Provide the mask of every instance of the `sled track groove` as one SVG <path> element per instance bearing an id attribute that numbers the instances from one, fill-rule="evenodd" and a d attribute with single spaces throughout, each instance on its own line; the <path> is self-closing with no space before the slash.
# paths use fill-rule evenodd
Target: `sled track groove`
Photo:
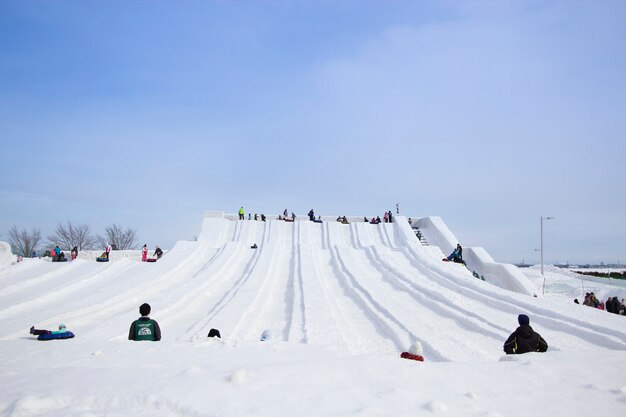
<path id="1" fill-rule="evenodd" d="M 456 277 L 450 276 L 448 272 L 434 270 L 423 265 L 421 259 L 414 254 L 412 249 L 403 246 L 400 250 L 406 254 L 410 264 L 422 273 L 426 271 L 431 275 L 435 274 L 438 279 L 438 283 L 457 293 L 459 288 L 463 288 L 463 295 L 485 306 L 493 308 L 508 315 L 517 316 L 522 308 L 528 313 L 533 314 L 533 322 L 540 324 L 542 327 L 551 329 L 557 332 L 563 333 L 563 327 L 567 327 L 569 335 L 574 335 L 586 341 L 593 341 L 593 344 L 613 349 L 626 349 L 626 333 L 600 327 L 575 318 L 563 315 L 556 311 L 547 309 L 510 296 L 505 290 L 497 290 L 485 287 L 483 292 L 469 282 Z M 602 340 L 603 343 L 594 343 Z M 395 267 L 387 264 L 391 268 Z"/>

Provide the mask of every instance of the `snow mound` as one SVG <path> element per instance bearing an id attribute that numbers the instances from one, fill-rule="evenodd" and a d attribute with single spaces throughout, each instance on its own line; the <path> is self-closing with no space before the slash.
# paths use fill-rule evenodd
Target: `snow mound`
<path id="1" fill-rule="evenodd" d="M 15 258 L 15 257 L 12 253 L 10 244 L 6 242 L 2 241 L 0 241 L 0 269 L 1 269 L 9 265 L 14 262 Z"/>

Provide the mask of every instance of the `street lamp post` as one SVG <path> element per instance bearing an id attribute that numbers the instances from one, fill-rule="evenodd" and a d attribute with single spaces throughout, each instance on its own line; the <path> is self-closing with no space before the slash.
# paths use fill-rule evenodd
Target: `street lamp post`
<path id="1" fill-rule="evenodd" d="M 543 240 L 543 223 L 544 219 L 549 220 L 554 219 L 554 217 L 545 217 L 541 216 L 540 219 L 541 241 L 541 245 L 540 249 L 541 253 L 541 274 L 543 281 L 542 295 L 543 294 L 545 294 L 545 286 L 544 265 L 544 261 Z"/>

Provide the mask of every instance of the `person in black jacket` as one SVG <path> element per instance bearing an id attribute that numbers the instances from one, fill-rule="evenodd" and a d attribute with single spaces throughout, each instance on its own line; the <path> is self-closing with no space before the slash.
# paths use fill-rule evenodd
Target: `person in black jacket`
<path id="1" fill-rule="evenodd" d="M 520 326 L 511 334 L 504 344 L 503 348 L 506 354 L 520 354 L 530 352 L 546 352 L 548 348 L 548 344 L 539 334 L 535 332 L 529 324 L 529 317 L 521 313 L 518 317 L 518 322 Z"/>
<path id="2" fill-rule="evenodd" d="M 157 341 L 161 340 L 161 333 L 160 328 L 156 320 L 150 319 L 149 316 L 151 309 L 150 304 L 144 303 L 139 308 L 139 310 L 141 317 L 133 322 L 130 327 L 128 339 L 136 341 Z"/>
<path id="3" fill-rule="evenodd" d="M 161 247 L 156 246 L 155 252 L 154 252 L 153 256 L 156 256 L 158 260 L 159 259 L 163 256 L 163 251 L 159 248 Z"/>

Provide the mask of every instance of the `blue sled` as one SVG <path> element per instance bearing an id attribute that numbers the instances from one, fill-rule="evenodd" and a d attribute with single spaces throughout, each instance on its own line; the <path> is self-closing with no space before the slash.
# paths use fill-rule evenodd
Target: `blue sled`
<path id="1" fill-rule="evenodd" d="M 42 334 L 37 337 L 37 340 L 47 340 L 62 339 L 66 339 L 73 338 L 76 336 L 70 331 L 65 331 L 67 332 L 59 333 L 52 333 Z"/>

